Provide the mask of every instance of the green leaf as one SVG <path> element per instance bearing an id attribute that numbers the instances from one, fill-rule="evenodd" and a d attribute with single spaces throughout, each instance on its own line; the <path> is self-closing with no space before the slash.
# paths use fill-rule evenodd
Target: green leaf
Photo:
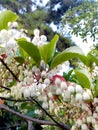
<path id="1" fill-rule="evenodd" d="M 22 57 L 14 57 L 15 60 L 21 64 L 23 64 L 25 61 L 26 60 Z"/>
<path id="2" fill-rule="evenodd" d="M 63 76 L 67 81 L 71 81 L 70 80 L 72 76 L 71 73 L 72 75 L 73 70 L 69 70 L 69 72 L 67 73 L 63 72 Z"/>
<path id="3" fill-rule="evenodd" d="M 52 69 L 58 65 L 61 64 L 66 61 L 70 60 L 74 58 L 79 58 L 83 63 L 87 64 L 87 57 L 85 56 L 80 48 L 76 46 L 74 46 L 67 48 L 67 49 L 60 53 L 56 56 L 55 57 L 51 63 L 50 68 L 51 69 Z"/>
<path id="4" fill-rule="evenodd" d="M 22 38 L 20 39 L 18 39 L 17 42 L 19 46 L 20 47 L 27 52 L 29 56 L 33 58 L 33 59 L 36 63 L 38 66 L 40 64 L 41 58 L 39 50 L 37 46 L 30 42 L 26 41 L 26 39 Z"/>
<path id="5" fill-rule="evenodd" d="M 95 87 L 94 85 L 94 92 L 95 96 L 98 96 L 98 80 L 97 78 L 96 85 Z"/>
<path id="6" fill-rule="evenodd" d="M 83 88 L 87 88 L 90 89 L 92 85 L 90 77 L 88 73 L 88 72 L 83 69 L 77 69 L 75 70 L 74 71 L 76 76 L 79 82 L 82 86 Z"/>
<path id="7" fill-rule="evenodd" d="M 43 59 L 46 63 L 50 63 L 49 62 L 52 58 L 54 55 L 56 47 L 56 44 L 58 40 L 59 36 L 57 35 L 55 35 L 53 39 L 52 39 L 50 43 L 46 44 L 39 48 L 40 49 L 40 53 Z"/>
<path id="8" fill-rule="evenodd" d="M 22 108 L 20 109 L 26 109 L 27 103 L 28 102 L 23 102 L 25 103 L 22 103 L 20 107 Z"/>
<path id="9" fill-rule="evenodd" d="M 8 22 L 12 22 L 16 20 L 18 17 L 16 14 L 9 10 L 5 10 L 7 11 L 2 11 L 0 14 L 0 30 L 4 29 L 8 29 Z"/>
<path id="10" fill-rule="evenodd" d="M 29 110 L 26 114 L 27 116 L 34 117 L 35 115 L 34 111 L 33 110 Z"/>

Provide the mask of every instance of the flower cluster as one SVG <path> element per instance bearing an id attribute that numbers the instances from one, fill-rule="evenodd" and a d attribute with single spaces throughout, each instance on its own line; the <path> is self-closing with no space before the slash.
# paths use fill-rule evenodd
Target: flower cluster
<path id="1" fill-rule="evenodd" d="M 43 46 L 41 45 L 47 44 L 47 37 L 45 35 L 41 35 L 40 37 L 40 31 L 37 29 L 35 29 L 34 32 L 34 36 L 32 40 L 32 44 L 33 43 L 38 46 Z"/>
<path id="2" fill-rule="evenodd" d="M 64 77 L 59 74 L 58 74 L 60 70 L 60 66 L 58 66 L 50 70 L 49 65 L 45 63 L 45 62 L 42 58 L 39 66 L 31 64 L 31 57 L 28 57 L 23 64 L 20 65 L 14 58 L 17 54 L 18 47 L 16 43 L 15 39 L 19 38 L 24 37 L 30 42 L 30 38 L 27 37 L 24 32 L 20 30 L 20 31 L 16 29 L 18 25 L 17 25 L 16 21 L 15 23 L 9 23 L 9 30 L 2 30 L 0 33 L 0 43 L 5 46 L 7 47 L 2 47 L 0 50 L 0 59 L 5 62 L 0 62 L 0 85 L 10 87 L 11 91 L 11 93 L 7 90 L 1 89 L 1 91 L 0 96 L 13 97 L 17 99 L 28 98 L 29 98 L 33 97 L 42 102 L 42 107 L 52 113 L 57 117 L 62 117 L 59 113 L 59 112 L 64 111 L 63 118 L 64 122 L 66 122 L 64 119 L 65 119 L 73 124 L 73 120 L 75 123 L 71 129 L 74 130 L 78 129 L 85 130 L 92 128 L 96 130 L 98 129 L 98 97 L 93 97 L 93 89 L 91 90 L 84 87 L 86 86 L 80 86 L 82 85 L 69 81 L 67 81 Z M 32 43 L 38 46 L 44 46 L 42 45 L 49 43 L 47 42 L 47 38 L 44 34 L 40 36 L 40 32 L 37 28 L 34 31 L 34 37 L 32 41 Z M 35 113 L 37 113 L 41 114 L 41 112 L 36 110 Z M 13 72 L 17 78 L 16 80 L 12 73 Z M 12 43 L 14 45 L 14 49 L 12 45 Z M 9 69 L 7 69 L 7 66 L 9 66 Z M 4 67 L 4 63 L 6 64 Z M 69 117 L 73 119 L 69 119 L 69 118 Z"/>

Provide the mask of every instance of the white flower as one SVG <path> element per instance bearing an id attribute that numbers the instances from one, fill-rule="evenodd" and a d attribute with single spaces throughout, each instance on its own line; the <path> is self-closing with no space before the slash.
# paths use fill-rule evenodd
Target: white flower
<path id="1" fill-rule="evenodd" d="M 94 98 L 94 103 L 98 103 L 98 98 Z"/>
<path id="2" fill-rule="evenodd" d="M 28 88 L 25 88 L 23 92 L 23 94 L 25 98 L 30 97 L 30 92 Z"/>
<path id="3" fill-rule="evenodd" d="M 71 130 L 76 130 L 76 126 L 72 126 Z"/>
<path id="4" fill-rule="evenodd" d="M 31 97 L 36 96 L 37 96 L 36 85 L 32 85 L 30 86 L 29 87 L 30 95 Z"/>
<path id="5" fill-rule="evenodd" d="M 34 33 L 35 36 L 39 36 L 40 31 L 38 30 L 40 29 L 36 29 L 35 28 Z"/>
<path id="6" fill-rule="evenodd" d="M 68 90 L 71 94 L 72 93 L 75 91 L 74 86 L 68 86 Z"/>
<path id="7" fill-rule="evenodd" d="M 40 82 L 37 86 L 38 91 L 42 92 L 43 90 L 43 86 Z"/>
<path id="8" fill-rule="evenodd" d="M 86 104 L 82 103 L 82 108 L 83 110 L 87 110 L 88 108 Z"/>
<path id="9" fill-rule="evenodd" d="M 88 116 L 87 119 L 87 123 L 91 123 L 92 121 L 92 116 Z"/>
<path id="10" fill-rule="evenodd" d="M 71 95 L 69 91 L 67 90 L 63 92 L 62 95 L 64 101 L 66 101 L 66 100 L 71 98 Z"/>
<path id="11" fill-rule="evenodd" d="M 57 88 L 56 93 L 58 95 L 60 95 L 62 92 L 61 88 Z"/>
<path id="12" fill-rule="evenodd" d="M 52 92 L 49 92 L 48 94 L 49 98 L 53 98 Z"/>
<path id="13" fill-rule="evenodd" d="M 35 109 L 35 114 L 41 115 L 42 111 L 41 113 L 41 110 L 37 109 L 36 111 Z"/>
<path id="14" fill-rule="evenodd" d="M 13 27 L 18 27 L 18 23 L 17 22 L 13 22 Z"/>
<path id="15" fill-rule="evenodd" d="M 96 119 L 94 118 L 92 118 L 92 124 L 96 124 Z"/>
<path id="16" fill-rule="evenodd" d="M 98 124 L 95 124 L 94 126 L 95 130 L 98 130 Z"/>
<path id="17" fill-rule="evenodd" d="M 43 76 L 43 78 L 47 76 L 47 75 L 46 71 L 42 71 L 41 76 L 42 78 Z"/>
<path id="18" fill-rule="evenodd" d="M 98 113 L 95 113 L 94 111 L 93 116 L 95 118 L 97 118 L 98 117 Z"/>
<path id="19" fill-rule="evenodd" d="M 8 22 L 8 27 L 13 28 L 13 27 L 17 28 L 18 27 L 18 23 L 16 22 Z"/>
<path id="20" fill-rule="evenodd" d="M 43 102 L 42 107 L 46 109 L 48 108 L 48 103 L 47 102 Z"/>
<path id="21" fill-rule="evenodd" d="M 55 115 L 58 116 L 58 109 L 56 107 L 54 110 Z"/>
<path id="22" fill-rule="evenodd" d="M 39 40 L 40 40 L 39 36 L 35 36 L 32 40 L 32 43 L 38 46 L 39 46 Z"/>
<path id="23" fill-rule="evenodd" d="M 90 96 L 88 92 L 83 92 L 83 99 L 85 100 L 89 100 L 90 98 Z"/>
<path id="24" fill-rule="evenodd" d="M 76 92 L 81 93 L 83 89 L 82 88 L 80 85 L 77 85 L 75 86 Z"/>
<path id="25" fill-rule="evenodd" d="M 82 124 L 81 126 L 81 130 L 88 130 L 88 128 L 86 124 Z"/>
<path id="26" fill-rule="evenodd" d="M 60 85 L 61 81 L 58 77 L 57 79 L 56 77 L 55 82 L 56 85 Z"/>
<path id="27" fill-rule="evenodd" d="M 47 41 L 47 37 L 45 35 L 41 35 L 40 38 L 42 42 L 46 42 Z"/>
<path id="28" fill-rule="evenodd" d="M 96 111 L 98 114 L 98 106 L 96 106 Z"/>
<path id="29" fill-rule="evenodd" d="M 66 82 L 61 82 L 61 84 L 60 85 L 62 90 L 66 89 L 67 87 L 67 86 Z"/>
<path id="30" fill-rule="evenodd" d="M 44 80 L 44 84 L 49 85 L 50 84 L 50 80 L 47 78 Z"/>
<path id="31" fill-rule="evenodd" d="M 78 93 L 76 95 L 76 101 L 82 101 L 82 94 Z"/>
<path id="32" fill-rule="evenodd" d="M 53 109 L 54 109 L 54 105 L 52 101 L 53 100 L 49 100 L 49 106 Z"/>
<path id="33" fill-rule="evenodd" d="M 77 124 L 79 125 L 77 126 L 81 126 L 82 124 L 82 120 L 80 119 L 78 119 L 76 123 Z"/>

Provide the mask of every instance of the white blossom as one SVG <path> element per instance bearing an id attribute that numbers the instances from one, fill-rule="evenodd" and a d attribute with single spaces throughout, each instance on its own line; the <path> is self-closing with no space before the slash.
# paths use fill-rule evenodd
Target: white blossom
<path id="1" fill-rule="evenodd" d="M 40 29 L 36 29 L 35 28 L 34 33 L 35 36 L 39 36 L 40 31 L 38 30 Z"/>
<path id="2" fill-rule="evenodd" d="M 71 93 L 73 93 L 75 90 L 74 86 L 68 86 L 68 91 Z"/>
<path id="3" fill-rule="evenodd" d="M 81 126 L 81 130 L 88 130 L 88 128 L 86 124 L 82 124 Z"/>
<path id="4" fill-rule="evenodd" d="M 60 95 L 62 92 L 61 88 L 57 88 L 56 93 L 58 95 Z"/>
<path id="5" fill-rule="evenodd" d="M 25 88 L 23 92 L 23 94 L 25 98 L 30 97 L 30 93 L 29 88 Z"/>
<path id="6" fill-rule="evenodd" d="M 92 123 L 92 116 L 88 116 L 87 119 L 87 123 Z"/>
<path id="7" fill-rule="evenodd" d="M 85 100 L 89 100 L 90 98 L 90 96 L 88 92 L 83 92 L 83 99 Z"/>
<path id="8" fill-rule="evenodd" d="M 75 86 L 76 92 L 81 93 L 82 93 L 83 90 L 81 86 L 79 85 L 77 85 Z"/>
<path id="9" fill-rule="evenodd" d="M 42 42 L 47 42 L 47 37 L 45 35 L 41 35 L 40 38 Z"/>
<path id="10" fill-rule="evenodd" d="M 83 97 L 82 99 L 82 94 L 80 93 L 76 93 L 76 101 L 82 101 Z"/>
<path id="11" fill-rule="evenodd" d="M 98 106 L 96 106 L 96 111 L 98 114 Z"/>
<path id="12" fill-rule="evenodd" d="M 66 89 L 67 87 L 67 86 L 66 82 L 61 82 L 61 84 L 60 85 L 62 90 Z"/>
<path id="13" fill-rule="evenodd" d="M 45 110 L 46 109 L 48 108 L 48 103 L 47 102 L 43 102 L 42 106 Z"/>
<path id="14" fill-rule="evenodd" d="M 98 130 L 98 124 L 95 124 L 94 126 L 95 130 Z"/>
<path id="15" fill-rule="evenodd" d="M 79 127 L 80 126 L 82 125 L 82 120 L 80 119 L 78 119 L 76 123 Z"/>
<path id="16" fill-rule="evenodd" d="M 47 77 L 44 81 L 44 84 L 49 85 L 50 83 L 49 77 L 48 79 Z"/>
<path id="17" fill-rule="evenodd" d="M 60 85 L 61 81 L 58 77 L 57 79 L 56 77 L 55 82 L 56 85 Z"/>
<path id="18" fill-rule="evenodd" d="M 98 103 L 98 98 L 95 97 L 94 99 L 94 103 Z"/>

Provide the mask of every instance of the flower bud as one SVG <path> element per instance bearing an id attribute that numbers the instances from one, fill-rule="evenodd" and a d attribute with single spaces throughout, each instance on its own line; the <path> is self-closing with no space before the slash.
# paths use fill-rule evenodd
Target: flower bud
<path id="1" fill-rule="evenodd" d="M 72 93 L 75 91 L 74 87 L 73 86 L 69 86 L 68 89 L 69 92 Z"/>
<path id="2" fill-rule="evenodd" d="M 90 94 L 89 96 L 88 92 L 84 92 L 83 95 L 83 99 L 85 100 L 89 100 L 90 98 Z"/>
<path id="3" fill-rule="evenodd" d="M 82 95 L 79 93 L 77 93 L 76 96 L 76 101 L 82 101 Z"/>
<path id="4" fill-rule="evenodd" d="M 39 36 L 40 31 L 37 29 L 34 30 L 34 35 L 37 36 Z"/>
<path id="5" fill-rule="evenodd" d="M 46 109 L 48 108 L 48 103 L 47 102 L 43 102 L 42 107 Z"/>
<path id="6" fill-rule="evenodd" d="M 67 86 L 66 82 L 61 82 L 61 84 L 60 85 L 62 90 L 66 89 L 67 87 Z"/>
<path id="7" fill-rule="evenodd" d="M 23 94 L 25 98 L 30 97 L 30 92 L 28 88 L 25 88 L 23 92 Z"/>
<path id="8" fill-rule="evenodd" d="M 82 124 L 81 126 L 81 130 L 88 130 L 88 128 L 86 124 Z"/>
<path id="9" fill-rule="evenodd" d="M 82 88 L 80 85 L 77 85 L 75 86 L 76 92 L 81 93 L 83 89 Z"/>

